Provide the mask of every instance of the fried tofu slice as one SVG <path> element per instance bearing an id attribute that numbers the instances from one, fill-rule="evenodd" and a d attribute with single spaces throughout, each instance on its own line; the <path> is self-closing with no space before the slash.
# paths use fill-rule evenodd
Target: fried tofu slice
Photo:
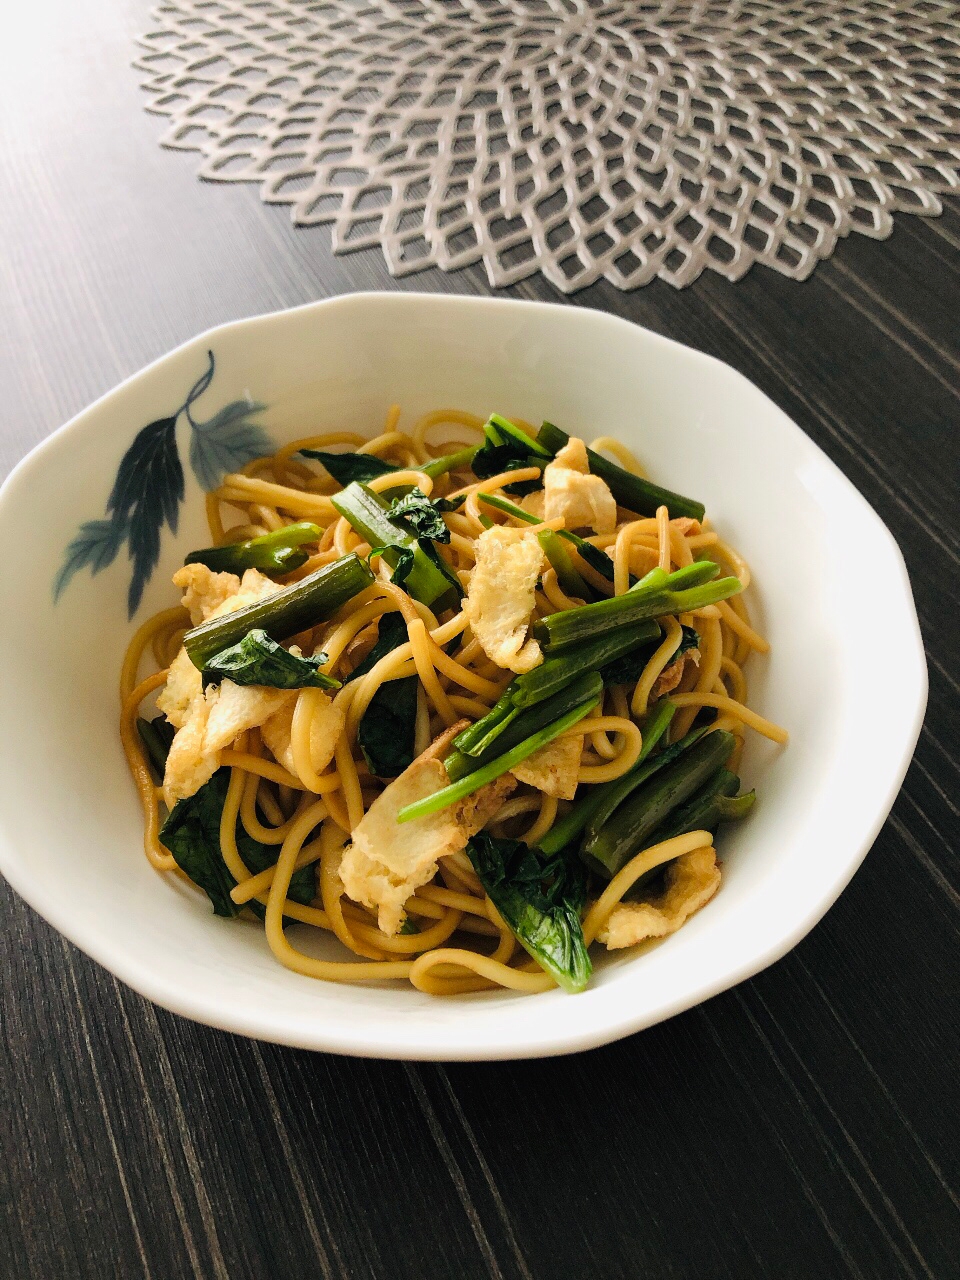
<path id="1" fill-rule="evenodd" d="M 404 903 L 437 874 L 439 859 L 463 849 L 468 840 L 490 820 L 517 783 L 508 773 L 446 809 L 400 825 L 396 816 L 404 806 L 431 795 L 449 783 L 441 757 L 446 754 L 454 736 L 466 726 L 465 720 L 444 733 L 379 795 L 356 828 L 340 864 L 340 876 L 349 898 L 377 912 L 379 927 L 386 935 L 396 934 L 404 918 Z"/>
<path id="2" fill-rule="evenodd" d="M 337 740 L 344 728 L 345 718 L 344 704 L 325 694 L 317 694 L 314 713 L 310 728 L 311 764 L 317 773 L 322 772 L 332 760 Z M 262 740 L 278 762 L 290 773 L 297 777 L 291 741 L 292 726 L 295 707 L 295 700 L 286 704 L 261 725 Z"/>
<path id="3" fill-rule="evenodd" d="M 246 570 L 242 579 L 231 573 L 211 571 L 207 566 L 197 563 L 184 566 L 173 575 L 173 583 L 183 591 L 183 604 L 189 612 L 194 626 L 208 620 L 243 608 L 282 589 L 276 583 L 255 569 Z"/>
<path id="4" fill-rule="evenodd" d="M 584 738 L 583 734 L 569 734 L 551 740 L 510 771 L 518 781 L 537 788 L 549 796 L 572 801 L 575 796 Z"/>
<path id="5" fill-rule="evenodd" d="M 203 699 L 202 679 L 201 673 L 182 647 L 169 668 L 165 686 L 157 698 L 157 708 L 175 728 L 181 728 L 186 724 L 197 701 Z"/>
<path id="6" fill-rule="evenodd" d="M 205 565 L 196 563 L 183 566 L 173 577 L 173 582 L 183 593 L 182 603 L 190 614 L 192 624 L 196 626 L 203 622 L 225 601 L 239 593 L 241 579 L 233 573 L 212 571 Z"/>
<path id="7" fill-rule="evenodd" d="M 583 441 L 575 436 L 569 440 L 543 472 L 544 517 L 547 521 L 562 517 L 566 530 L 588 528 L 599 534 L 609 534 L 615 531 L 617 523 L 617 506 L 610 489 L 602 478 L 590 473 L 586 447 Z"/>
<path id="8" fill-rule="evenodd" d="M 261 726 L 286 704 L 294 706 L 297 690 L 282 690 L 253 685 L 239 686 L 228 680 L 223 680 L 220 685 L 208 688 L 204 696 L 194 703 L 186 720 L 175 736 L 167 759 L 164 778 L 164 799 L 170 808 L 178 800 L 194 794 L 213 774 L 219 766 L 221 752 L 246 730 Z"/>
<path id="9" fill-rule="evenodd" d="M 720 887 L 721 875 L 713 848 L 698 848 L 674 860 L 667 866 L 665 891 L 655 900 L 636 902 L 622 902 L 615 907 L 597 937 L 611 950 L 633 946 L 648 939 L 667 936 L 680 928 L 690 917 L 710 900 Z"/>
<path id="10" fill-rule="evenodd" d="M 534 607 L 536 585 L 544 563 L 544 555 L 534 530 L 495 526 L 481 533 L 476 544 L 476 564 L 471 576 L 463 607 L 475 637 L 488 657 L 499 666 L 520 673 L 528 671 L 539 663 L 542 657 L 539 644 L 527 634 Z"/>
<path id="11" fill-rule="evenodd" d="M 544 510 L 544 493 L 542 489 L 537 489 L 519 499 L 518 505 L 524 510 L 541 520 L 545 519 Z"/>
<path id="12" fill-rule="evenodd" d="M 206 698 L 209 708 L 204 739 L 205 750 L 216 753 L 228 746 L 242 733 L 249 729 L 261 726 L 285 705 L 294 706 L 298 694 L 298 690 L 284 690 L 255 685 L 240 686 L 225 678 L 220 685 L 207 689 Z"/>
<path id="13" fill-rule="evenodd" d="M 205 699 L 201 696 L 175 735 L 169 750 L 165 767 L 163 795 L 168 808 L 172 809 L 177 801 L 195 794 L 212 776 L 219 764 L 218 755 L 204 750 L 204 739 L 209 709 Z"/>

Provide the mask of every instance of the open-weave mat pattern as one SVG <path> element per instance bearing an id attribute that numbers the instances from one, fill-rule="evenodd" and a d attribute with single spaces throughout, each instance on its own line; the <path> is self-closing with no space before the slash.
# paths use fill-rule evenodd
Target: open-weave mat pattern
<path id="1" fill-rule="evenodd" d="M 139 61 L 153 110 L 171 118 L 163 145 L 200 152 L 202 178 L 259 183 L 264 200 L 290 204 L 297 224 L 330 223 L 336 252 L 379 245 L 395 276 L 436 264 L 448 271 L 481 260 L 493 285 L 508 284 L 538 270 L 567 293 L 603 277 L 627 290 L 659 277 L 683 287 L 709 267 L 735 281 L 756 261 L 801 280 L 851 230 L 882 238 L 891 233 L 893 212 L 939 213 L 938 193 L 960 189 L 960 5 L 889 0 L 699 3 L 575 0 L 172 0 L 154 11 L 155 28 L 142 38 Z"/>

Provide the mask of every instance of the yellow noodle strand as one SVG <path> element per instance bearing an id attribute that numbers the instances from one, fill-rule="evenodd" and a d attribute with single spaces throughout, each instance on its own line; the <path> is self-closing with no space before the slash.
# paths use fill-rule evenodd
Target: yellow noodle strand
<path id="1" fill-rule="evenodd" d="M 231 890 L 231 899 L 239 905 L 255 899 L 259 899 L 268 892 L 275 873 L 274 865 L 255 875 L 250 876 Z M 321 847 L 321 839 L 317 838 L 301 847 L 296 859 L 294 870 L 299 870 L 318 861 L 320 857 Z M 296 820 L 297 814 L 291 822 Z"/>
<path id="2" fill-rule="evenodd" d="M 580 765 L 578 773 L 578 783 L 583 782 L 595 784 L 612 780 L 619 777 L 634 765 L 638 759 L 642 748 L 642 735 L 640 729 L 632 720 L 615 716 L 604 716 L 595 718 L 587 718 L 577 724 L 571 732 L 588 734 L 600 729 L 622 735 L 625 744 L 615 760 L 603 765 Z"/>
<path id="3" fill-rule="evenodd" d="M 612 437 L 603 435 L 590 442 L 589 448 L 594 452 L 611 454 L 624 469 L 642 478 L 647 478 L 647 473 L 631 451 L 620 442 Z"/>
<path id="4" fill-rule="evenodd" d="M 357 938 L 345 919 L 341 902 L 343 891 L 339 870 L 346 833 L 332 822 L 326 821 L 321 832 L 320 841 L 320 889 L 323 908 L 329 919 L 332 932 L 348 949 L 368 959 L 380 960 L 384 958 L 382 951 Z"/>
<path id="5" fill-rule="evenodd" d="M 441 687 L 434 667 L 426 630 L 423 621 L 419 618 L 408 624 L 408 634 L 411 648 L 419 677 L 431 701 L 448 727 L 456 723 L 459 718 L 448 697 Z"/>
<path id="6" fill-rule="evenodd" d="M 552 977 L 542 971 L 535 974 L 522 972 L 490 958 L 461 949 L 451 948 L 440 948 L 421 955 L 412 965 L 409 972 L 409 979 L 414 986 L 428 994 L 436 994 L 435 990 L 427 979 L 431 969 L 439 965 L 450 965 L 467 970 L 509 989 L 529 993 L 545 991 L 556 985 Z"/>
<path id="7" fill-rule="evenodd" d="M 700 662 L 693 693 L 707 693 L 712 690 L 719 673 L 723 655 L 721 626 L 718 617 L 707 617 L 699 620 L 699 636 Z M 675 741 L 682 737 L 689 731 L 696 714 L 695 710 L 683 710 L 674 717 L 671 727 L 671 738 Z M 694 704 L 680 703 L 675 695 L 671 695 L 671 700 L 679 707 L 688 707 Z"/>
<path id="8" fill-rule="evenodd" d="M 677 706 L 686 708 L 711 707 L 728 713 L 771 740 L 784 745 L 789 739 L 788 731 L 741 704 L 730 698 L 712 693 L 694 692 L 671 695 L 671 699 Z"/>
<path id="9" fill-rule="evenodd" d="M 682 627 L 675 617 L 665 617 L 659 621 L 666 632 L 665 637 L 646 665 L 633 693 L 630 705 L 631 714 L 639 719 L 645 715 L 653 686 L 666 667 L 671 661 L 682 640 Z"/>
<path id="10" fill-rule="evenodd" d="M 144 815 L 144 848 L 149 861 L 157 870 L 173 870 L 176 866 L 175 859 L 159 844 L 158 835 L 160 826 L 156 787 L 135 724 L 141 702 L 165 682 L 167 674 L 165 669 L 145 679 L 128 694 L 122 705 L 120 725 L 121 740 L 131 774 L 134 780 Z"/>
<path id="11" fill-rule="evenodd" d="M 154 634 L 168 626 L 190 620 L 182 605 L 162 611 L 146 621 L 135 633 L 127 649 L 121 669 L 120 684 L 121 700 L 127 699 L 132 692 L 137 681 L 137 675 L 142 657 Z"/>
<path id="12" fill-rule="evenodd" d="M 305 811 L 284 841 L 268 896 L 265 921 L 265 933 L 272 952 L 285 966 L 305 975 L 333 981 L 364 981 L 408 977 L 412 966 L 409 961 L 361 962 L 335 962 L 319 960 L 295 949 L 288 941 L 284 932 L 283 919 L 288 889 L 302 841 L 319 819 L 317 815 L 326 809 L 321 800 Z M 290 915 L 298 919 L 296 904 L 291 904 Z"/>
<path id="13" fill-rule="evenodd" d="M 558 799 L 541 792 L 539 812 L 537 819 L 523 834 L 523 841 L 530 845 L 536 845 L 539 841 L 552 827 L 556 819 L 558 804 Z"/>
<path id="14" fill-rule="evenodd" d="M 769 643 L 742 619 L 726 601 L 722 601 L 716 606 L 723 621 L 752 649 L 765 653 L 769 651 Z"/>

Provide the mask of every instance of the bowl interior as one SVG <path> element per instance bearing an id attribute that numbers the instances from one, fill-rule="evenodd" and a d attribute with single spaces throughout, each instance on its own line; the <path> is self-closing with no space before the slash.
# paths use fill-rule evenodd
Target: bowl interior
<path id="1" fill-rule="evenodd" d="M 896 793 L 915 741 L 924 702 L 925 675 L 912 601 L 899 551 L 877 517 L 821 452 L 750 383 L 706 357 L 611 317 L 571 307 L 412 295 L 359 295 L 224 327 L 183 347 L 131 379 L 44 443 L 10 478 L 0 501 L 0 535 L 21 540 L 29 528 L 35 571 L 17 584 L 17 604 L 0 618 L 0 654 L 9 673 L 0 710 L 0 860 L 13 885 L 67 936 L 140 991 L 179 1012 L 228 1029 L 310 1047 L 400 1057 L 507 1057 L 584 1048 L 661 1019 L 741 979 L 783 953 L 822 915 L 858 865 Z M 726 874 L 720 895 L 678 934 L 640 956 L 622 952 L 600 963 L 594 984 L 573 1003 L 559 991 L 530 999 L 503 992 L 439 1001 L 402 987 L 328 985 L 297 976 L 273 961 L 259 927 L 221 921 L 186 886 L 151 871 L 142 854 L 141 815 L 117 739 L 118 669 L 132 630 L 155 610 L 177 602 L 169 579 L 188 549 L 208 542 L 200 488 L 188 464 L 191 428 L 181 415 L 176 436 L 187 482 L 177 535 L 164 529 L 159 562 L 132 623 L 125 607 L 131 566 L 124 553 L 96 577 L 81 569 L 54 605 L 51 584 L 80 522 L 101 518 L 121 456 L 142 427 L 172 413 L 207 366 L 207 349 L 215 352 L 215 375 L 193 408 L 199 419 L 247 395 L 267 407 L 257 418 L 276 443 L 332 429 L 376 434 L 390 403 L 400 402 L 406 423 L 431 408 L 448 406 L 552 421 L 587 440 L 609 433 L 635 450 L 658 482 L 702 499 L 720 532 L 744 553 L 754 572 L 753 607 L 773 652 L 750 663 L 751 704 L 792 732 L 786 753 L 751 734 L 742 776 L 760 792 L 754 814 L 719 839 Z M 876 604 L 885 600 L 885 634 L 876 636 Z M 867 653 L 859 641 L 869 625 L 873 640 Z"/>

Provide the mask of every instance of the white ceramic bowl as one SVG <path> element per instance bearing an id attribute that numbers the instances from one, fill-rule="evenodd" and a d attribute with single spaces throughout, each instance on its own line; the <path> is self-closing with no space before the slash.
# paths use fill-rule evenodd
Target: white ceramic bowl
<path id="1" fill-rule="evenodd" d="M 24 546 L 31 569 L 11 577 L 0 621 L 0 668 L 6 673 L 0 711 L 0 869 L 16 890 L 66 937 L 136 990 L 177 1013 L 230 1031 L 313 1049 L 394 1058 L 475 1059 L 550 1055 L 593 1047 L 665 1019 L 763 969 L 797 943 L 827 911 L 863 859 L 892 804 L 914 748 L 925 704 L 926 672 L 914 605 L 900 550 L 878 517 L 822 452 L 754 386 L 723 364 L 614 317 L 572 306 L 409 294 L 354 295 L 224 326 L 187 343 L 122 384 L 41 444 L 15 469 L 0 493 L 0 543 Z M 393 400 L 410 416 L 440 405 L 550 419 L 578 436 L 614 435 L 636 451 L 659 482 L 703 500 L 713 520 L 754 566 L 759 624 L 772 642 L 772 655 L 752 666 L 751 703 L 792 733 L 785 753 L 753 736 L 742 771 L 760 798 L 747 822 L 724 829 L 719 846 L 726 869 L 721 893 L 677 934 L 641 956 L 622 951 L 603 960 L 584 995 L 500 993 L 437 1000 L 405 987 L 324 984 L 293 974 L 273 961 L 259 928 L 214 918 L 205 899 L 150 869 L 142 853 L 141 814 L 117 738 L 119 665 L 132 630 L 145 616 L 177 599 L 169 579 L 188 549 L 207 542 L 201 490 L 188 457 L 216 473 L 217 451 L 251 448 L 250 419 L 278 442 L 339 427 L 373 433 Z M 208 366 L 207 350 L 215 353 L 215 373 L 190 410 L 198 430 L 181 412 L 172 431 L 156 425 L 151 438 L 178 449 L 187 481 L 177 534 L 162 531 L 159 562 L 132 623 L 126 613 L 132 566 L 125 549 L 96 577 L 81 566 L 54 603 L 52 584 L 81 522 L 102 519 L 120 459 L 142 428 L 172 415 Z M 86 528 L 88 558 L 110 542 L 106 523 Z M 251 397 L 267 408 L 219 413 L 224 407 Z M 145 505 L 142 534 L 149 542 L 151 519 Z"/>

